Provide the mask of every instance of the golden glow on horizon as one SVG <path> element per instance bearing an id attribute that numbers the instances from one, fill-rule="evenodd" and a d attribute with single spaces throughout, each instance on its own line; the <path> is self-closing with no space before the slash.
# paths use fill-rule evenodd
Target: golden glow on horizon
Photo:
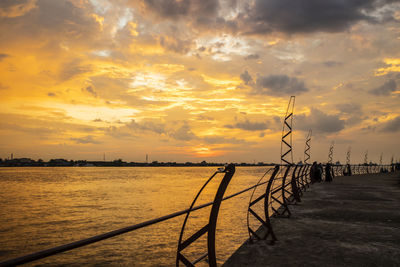
<path id="1" fill-rule="evenodd" d="M 216 150 L 214 150 L 208 147 L 197 146 L 190 148 L 190 149 L 188 153 L 193 156 L 201 158 L 208 157 L 214 157 L 223 155 L 227 153 L 226 151 Z"/>

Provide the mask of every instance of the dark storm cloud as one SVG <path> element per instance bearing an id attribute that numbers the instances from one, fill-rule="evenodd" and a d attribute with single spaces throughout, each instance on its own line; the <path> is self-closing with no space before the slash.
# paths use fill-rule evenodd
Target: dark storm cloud
<path id="1" fill-rule="evenodd" d="M 290 0 L 256 0 L 254 5 L 249 5 L 247 12 L 243 16 L 242 24 L 248 26 L 248 33 L 255 34 L 264 34 L 273 31 L 283 32 L 290 34 L 294 33 L 327 32 L 339 32 L 345 30 L 354 24 L 362 20 L 374 22 L 378 20 L 389 20 L 393 16 L 392 12 L 387 13 L 381 18 L 377 18 L 369 14 L 373 11 L 386 5 L 386 4 L 399 1 L 371 0 L 349 0 L 345 1 L 341 0 L 298 0 L 294 1 Z"/>
<path id="2" fill-rule="evenodd" d="M 180 16 L 184 16 L 188 14 L 191 6 L 191 2 L 189 1 L 178 1 L 180 2 L 173 0 L 144 0 L 143 2 L 147 8 L 155 12 L 159 15 L 163 17 L 171 18 L 175 18 Z"/>
<path id="3" fill-rule="evenodd" d="M 305 86 L 304 82 L 300 80 L 295 77 L 290 77 L 286 75 L 270 75 L 268 76 L 259 76 L 256 81 L 256 83 L 251 92 L 252 94 L 263 95 L 285 96 L 286 95 L 298 95 L 302 93 L 307 92 L 309 89 Z"/>
<path id="4" fill-rule="evenodd" d="M 370 23 L 382 23 L 395 20 L 395 9 L 388 5 L 400 1 L 396 0 L 302 0 L 255 0 L 251 1 L 221 0 L 141 0 L 139 5 L 144 14 L 153 14 L 157 20 L 169 20 L 176 21 L 181 20 L 184 24 L 201 28 L 208 31 L 220 31 L 234 33 L 264 35 L 274 32 L 280 32 L 289 34 L 300 33 L 325 32 L 343 32 L 353 25 L 361 21 L 366 21 Z M 136 1 L 131 0 L 131 4 L 138 6 Z M 236 17 L 231 16 L 237 12 Z"/>
<path id="5" fill-rule="evenodd" d="M 200 1 L 196 0 L 185 0 L 181 1 L 171 0 L 143 0 L 144 7 L 148 10 L 153 12 L 159 16 L 163 18 L 174 19 L 178 19 L 183 17 L 192 19 L 199 24 L 207 24 L 211 21 L 215 21 L 219 7 L 219 0 L 204 0 Z"/>
<path id="6" fill-rule="evenodd" d="M 245 72 L 240 75 L 241 80 L 245 82 L 246 86 L 247 85 L 251 82 L 253 81 L 251 76 L 246 69 Z"/>
<path id="7" fill-rule="evenodd" d="M 238 31 L 238 21 L 236 18 L 227 20 L 224 15 L 230 15 L 236 10 L 238 5 L 237 0 L 201 0 L 203 1 L 195 0 L 139 0 L 141 1 L 130 0 L 130 4 L 140 10 L 141 10 L 143 16 L 154 20 L 158 23 L 164 20 L 173 22 L 177 27 L 181 27 L 182 31 L 187 26 L 192 29 L 195 28 L 202 31 L 224 32 L 237 33 Z M 177 22 L 182 22 L 181 24 Z"/>
<path id="8" fill-rule="evenodd" d="M 311 112 L 308 116 L 304 115 L 299 115 L 295 117 L 294 123 L 296 128 L 305 131 L 311 129 L 316 133 L 333 133 L 338 132 L 344 129 L 345 125 L 345 120 L 340 119 L 339 115 L 330 115 L 323 112 L 315 108 L 311 108 Z"/>
<path id="9" fill-rule="evenodd" d="M 250 131 L 258 131 L 268 129 L 268 124 L 265 122 L 250 122 L 250 121 L 246 119 L 246 120 L 242 122 L 238 122 L 232 125 L 226 125 L 224 126 L 225 128 L 236 129 L 234 128 Z"/>
<path id="10" fill-rule="evenodd" d="M 397 117 L 385 123 L 382 129 L 382 131 L 387 132 L 395 132 L 400 131 L 400 116 L 397 116 Z"/>
<path id="11" fill-rule="evenodd" d="M 390 80 L 386 82 L 381 86 L 376 88 L 369 91 L 369 93 L 376 95 L 390 95 L 392 91 L 393 92 L 397 90 L 397 84 L 395 80 L 394 79 L 390 79 Z"/>

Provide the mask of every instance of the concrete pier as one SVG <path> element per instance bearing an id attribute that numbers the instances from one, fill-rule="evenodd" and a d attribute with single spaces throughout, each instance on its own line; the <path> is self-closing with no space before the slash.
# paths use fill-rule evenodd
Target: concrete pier
<path id="1" fill-rule="evenodd" d="M 360 175 L 348 177 L 338 177 L 331 183 L 318 183 L 313 185 L 305 191 L 300 204 L 290 206 L 292 218 L 273 218 L 273 228 L 278 240 L 273 246 L 269 245 L 264 241 L 243 244 L 222 266 L 400 266 L 400 172 L 396 173 Z"/>

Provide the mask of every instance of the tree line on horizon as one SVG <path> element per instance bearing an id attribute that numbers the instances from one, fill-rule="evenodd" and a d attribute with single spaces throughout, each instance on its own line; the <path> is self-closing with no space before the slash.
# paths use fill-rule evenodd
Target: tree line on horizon
<path id="1" fill-rule="evenodd" d="M 121 159 L 110 161 L 98 161 L 78 160 L 56 159 L 50 159 L 49 161 L 45 161 L 41 159 L 35 160 L 29 158 L 25 158 L 3 159 L 0 158 L 0 167 L 26 167 L 30 166 L 35 167 L 68 167 L 72 166 L 79 167 L 91 167 L 89 166 L 98 167 L 96 166 L 102 167 L 113 166 L 118 167 L 127 166 L 125 167 L 134 166 L 178 166 L 223 166 L 228 163 L 223 163 L 207 162 L 204 160 L 200 162 L 187 162 L 183 163 L 175 162 L 165 162 L 153 161 L 148 163 L 146 162 L 126 162 Z M 272 166 L 276 163 L 269 163 L 259 162 L 257 163 L 235 163 L 235 165 L 242 166 Z"/>

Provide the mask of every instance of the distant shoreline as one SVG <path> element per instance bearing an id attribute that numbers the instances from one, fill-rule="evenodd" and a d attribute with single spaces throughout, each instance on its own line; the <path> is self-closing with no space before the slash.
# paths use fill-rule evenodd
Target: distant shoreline
<path id="1" fill-rule="evenodd" d="M 28 165 L 20 166 L 8 166 L 0 165 L 0 168 L 8 168 L 19 167 L 17 168 L 35 167 L 39 168 L 42 167 L 50 167 L 48 168 L 55 167 L 72 167 L 70 168 L 77 167 L 99 167 L 97 168 L 106 167 L 116 167 L 114 168 L 123 167 L 132 167 L 130 168 L 139 167 L 222 167 L 226 165 L 227 164 L 211 164 L 207 165 L 155 165 L 135 166 L 130 165 L 122 166 L 72 166 L 37 166 L 31 165 L 33 166 Z M 275 166 L 274 164 L 272 165 L 267 164 L 263 165 L 259 165 L 249 164 L 243 165 L 239 164 L 234 166 L 239 167 L 268 167 Z"/>
<path id="2" fill-rule="evenodd" d="M 204 161 L 198 163 L 190 162 L 181 163 L 177 162 L 162 162 L 154 161 L 150 163 L 138 162 L 126 162 L 120 159 L 112 161 L 93 161 L 81 160 L 73 161 L 75 160 L 57 159 L 52 159 L 46 162 L 42 160 L 37 160 L 37 161 L 27 158 L 19 158 L 17 159 L 8 159 L 0 161 L 0 167 L 218 167 L 226 165 L 228 163 L 212 163 Z M 274 166 L 276 163 L 269 163 L 260 162 L 256 163 L 233 163 L 237 166 Z"/>

